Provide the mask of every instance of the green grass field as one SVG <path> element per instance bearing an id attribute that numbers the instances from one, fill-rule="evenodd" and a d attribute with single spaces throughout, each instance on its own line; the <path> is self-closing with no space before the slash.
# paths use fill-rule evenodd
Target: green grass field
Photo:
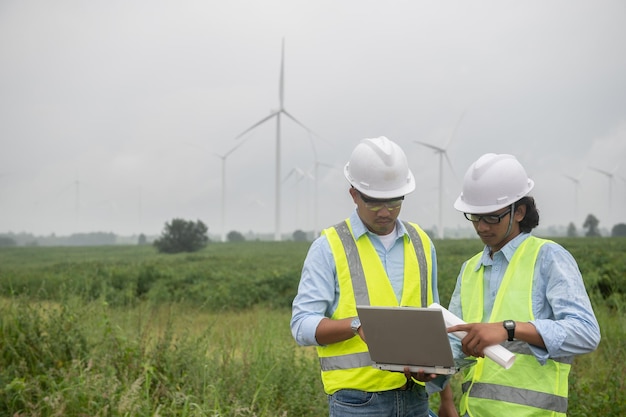
<path id="1" fill-rule="evenodd" d="M 15 416 L 327 416 L 327 406 L 319 378 L 319 369 L 314 349 L 297 347 L 289 332 L 290 304 L 297 287 L 301 266 L 309 244 L 288 242 L 272 243 L 250 242 L 214 244 L 194 254 L 160 255 L 151 247 L 37 248 L 0 248 L 0 415 Z M 558 240 L 577 258 L 602 329 L 603 339 L 597 352 L 576 358 L 570 380 L 570 416 L 620 416 L 626 414 L 625 384 L 626 358 L 626 239 L 580 239 Z M 448 303 L 461 262 L 481 248 L 479 240 L 446 240 L 435 242 L 438 250 L 439 289 L 443 306 Z M 438 399 L 435 395 L 431 404 L 436 408 Z M 452 382 L 458 395 L 458 380 Z"/>

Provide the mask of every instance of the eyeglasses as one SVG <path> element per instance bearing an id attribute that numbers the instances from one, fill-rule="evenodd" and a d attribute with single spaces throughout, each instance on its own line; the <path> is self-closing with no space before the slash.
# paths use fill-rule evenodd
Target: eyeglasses
<path id="1" fill-rule="evenodd" d="M 380 210 L 384 207 L 391 212 L 400 208 L 404 199 L 404 196 L 395 199 L 383 200 L 372 199 L 368 197 L 359 192 L 359 194 L 367 209 L 371 211 L 376 212 Z"/>
<path id="2" fill-rule="evenodd" d="M 510 207 L 508 210 L 498 215 L 490 214 L 492 215 L 480 215 L 476 214 L 464 213 L 466 219 L 473 222 L 480 222 L 481 219 L 487 224 L 496 224 L 500 223 L 501 219 L 512 212 Z"/>

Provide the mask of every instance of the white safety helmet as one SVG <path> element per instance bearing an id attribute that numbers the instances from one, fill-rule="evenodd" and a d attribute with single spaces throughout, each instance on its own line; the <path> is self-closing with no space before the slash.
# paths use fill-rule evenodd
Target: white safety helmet
<path id="1" fill-rule="evenodd" d="M 475 214 L 490 213 L 510 205 L 528 194 L 534 186 L 534 182 L 530 179 L 522 166 L 514 156 L 506 154 L 500 154 L 486 153 L 474 162 L 467 171 L 464 178 L 462 192 L 454 204 L 454 208 L 462 212 Z"/>
<path id="2" fill-rule="evenodd" d="M 401 197 L 415 190 L 415 182 L 414 177 L 408 166 L 408 162 L 405 153 L 397 144 L 382 135 L 381 137 L 364 139 L 359 143 L 353 151 L 350 159 L 344 168 L 344 175 L 352 186 L 367 196 L 377 199 L 388 199 Z"/>

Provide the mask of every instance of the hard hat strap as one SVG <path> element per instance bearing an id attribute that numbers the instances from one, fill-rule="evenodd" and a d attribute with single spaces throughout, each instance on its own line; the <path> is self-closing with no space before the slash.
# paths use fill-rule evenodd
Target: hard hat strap
<path id="1" fill-rule="evenodd" d="M 511 204 L 511 206 L 510 217 L 508 226 L 507 231 L 504 237 L 501 242 L 505 240 L 509 236 L 512 231 L 513 220 L 514 216 L 515 208 L 515 202 Z"/>

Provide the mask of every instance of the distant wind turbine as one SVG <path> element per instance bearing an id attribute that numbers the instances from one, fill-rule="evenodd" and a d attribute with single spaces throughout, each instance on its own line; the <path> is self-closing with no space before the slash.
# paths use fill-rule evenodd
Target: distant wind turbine
<path id="1" fill-rule="evenodd" d="M 289 178 L 294 177 L 295 179 L 293 185 L 297 187 L 299 183 L 305 179 L 315 180 L 312 174 L 298 167 L 291 170 L 285 177 L 282 182 L 285 183 Z M 295 196 L 293 199 L 295 202 L 295 223 L 297 228 L 304 228 L 305 221 L 300 222 L 300 197 L 299 186 L 295 192 Z M 306 218 L 306 212 L 303 217 Z M 305 192 L 305 196 L 307 195 Z"/>
<path id="2" fill-rule="evenodd" d="M 447 153 L 447 148 L 454 138 L 461 122 L 464 117 L 466 112 L 463 112 L 456 125 L 447 143 L 444 147 L 440 147 L 420 141 L 414 141 L 415 143 L 431 149 L 435 151 L 435 153 L 439 155 L 439 192 L 438 235 L 439 239 L 444 239 L 443 224 L 443 194 L 444 190 L 443 183 L 443 160 L 446 159 L 451 171 L 456 179 L 456 175 L 453 168 Z"/>
<path id="3" fill-rule="evenodd" d="M 578 219 L 578 210 L 579 200 L 578 195 L 579 193 L 580 181 L 582 177 L 582 174 L 578 176 L 578 178 L 565 174 L 563 174 L 564 176 L 574 183 L 575 205 L 575 211 L 574 218 L 576 222 Z"/>
<path id="4" fill-rule="evenodd" d="M 233 152 L 244 144 L 248 139 L 246 138 L 228 151 L 224 154 L 219 154 L 213 151 L 213 155 L 221 159 L 221 200 L 220 204 L 221 208 L 221 241 L 224 242 L 226 241 L 225 212 L 226 188 L 226 160 Z M 185 144 L 191 146 L 203 149 L 205 149 L 204 147 L 193 143 L 185 142 Z"/>
<path id="5" fill-rule="evenodd" d="M 276 119 L 276 145 L 275 158 L 276 160 L 275 175 L 275 240 L 280 242 L 281 238 L 280 228 L 281 184 L 281 114 L 286 116 L 308 132 L 314 134 L 314 132 L 299 121 L 286 110 L 284 106 L 284 38 L 282 42 L 280 75 L 279 82 L 279 109 L 274 111 L 268 116 L 259 121 L 234 138 L 238 139 L 265 122 L 275 117 Z"/>
<path id="6" fill-rule="evenodd" d="M 225 215 L 226 210 L 225 206 L 226 194 L 226 161 L 227 157 L 233 153 L 237 149 L 245 143 L 245 140 L 236 145 L 223 155 L 215 153 L 213 154 L 221 159 L 221 241 L 226 242 L 227 238 L 226 238 Z"/>
<path id="7" fill-rule="evenodd" d="M 614 178 L 614 174 L 617 170 L 617 166 L 614 168 L 612 172 L 610 172 L 597 168 L 590 166 L 588 168 L 599 173 L 607 177 L 609 182 L 608 193 L 608 202 L 609 218 L 613 217 L 612 216 L 612 185 Z"/>

